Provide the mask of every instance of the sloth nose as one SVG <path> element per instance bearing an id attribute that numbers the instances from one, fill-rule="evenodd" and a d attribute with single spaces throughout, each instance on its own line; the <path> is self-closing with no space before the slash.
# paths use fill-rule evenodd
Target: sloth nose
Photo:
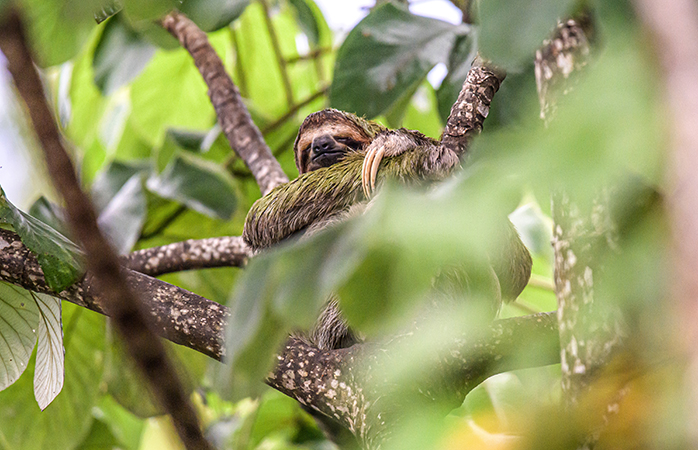
<path id="1" fill-rule="evenodd" d="M 334 139 L 329 135 L 325 135 L 317 137 L 313 141 L 312 146 L 312 150 L 314 154 L 320 154 L 332 150 L 334 147 Z"/>

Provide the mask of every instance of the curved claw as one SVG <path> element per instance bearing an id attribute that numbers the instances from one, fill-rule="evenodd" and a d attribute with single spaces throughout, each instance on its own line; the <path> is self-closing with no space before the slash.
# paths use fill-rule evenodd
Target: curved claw
<path id="1" fill-rule="evenodd" d="M 382 146 L 374 149 L 369 149 L 364 159 L 362 167 L 362 185 L 363 191 L 367 199 L 371 197 L 375 188 L 378 169 L 385 153 L 385 148 Z"/>

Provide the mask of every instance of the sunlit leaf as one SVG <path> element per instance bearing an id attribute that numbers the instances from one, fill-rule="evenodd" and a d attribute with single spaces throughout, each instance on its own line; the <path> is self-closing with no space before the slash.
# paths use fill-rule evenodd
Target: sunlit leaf
<path id="1" fill-rule="evenodd" d="M 0 222 L 9 223 L 20 236 L 22 241 L 37 257 L 38 261 L 42 268 L 47 283 L 55 292 L 59 292 L 71 285 L 84 273 L 82 251 L 72 242 L 49 226 L 18 209 L 7 200 L 1 188 L 0 191 Z"/>
<path id="2" fill-rule="evenodd" d="M 65 224 L 65 211 L 57 205 L 50 202 L 45 196 L 40 196 L 29 209 L 29 214 L 39 220 L 48 225 L 65 236 L 69 235 L 66 222 Z"/>
<path id="3" fill-rule="evenodd" d="M 375 9 L 351 31 L 338 52 L 334 77 L 330 92 L 330 103 L 334 107 L 370 117 L 374 117 L 387 111 L 406 95 L 410 95 L 438 62 L 446 62 L 456 36 L 468 32 L 468 27 L 457 26 L 438 20 L 413 15 L 401 7 L 389 2 Z"/>
<path id="4" fill-rule="evenodd" d="M 41 316 L 38 329 L 38 339 L 34 379 L 34 394 L 41 410 L 45 409 L 61 391 L 64 383 L 64 374 L 65 356 L 63 344 L 63 335 L 61 311 L 61 299 L 39 293 L 33 293 Z"/>
<path id="5" fill-rule="evenodd" d="M 220 166 L 214 165 L 193 156 L 182 153 L 174 157 L 162 173 L 149 179 L 147 183 L 147 188 L 165 198 L 175 200 L 203 214 L 224 219 L 230 218 L 236 208 L 236 196 L 231 177 Z"/>
<path id="6" fill-rule="evenodd" d="M 0 281 L 0 362 L 0 391 L 11 385 L 17 380 L 27 367 L 33 349 L 36 343 L 36 331 L 39 324 L 39 312 L 35 301 L 28 291 L 14 285 Z"/>
<path id="7" fill-rule="evenodd" d="M 121 86 L 128 83 L 138 75 L 146 66 L 157 49 L 151 44 L 145 41 L 122 20 L 117 16 L 107 23 L 95 50 L 93 64 L 95 83 L 104 95 L 109 95 Z"/>

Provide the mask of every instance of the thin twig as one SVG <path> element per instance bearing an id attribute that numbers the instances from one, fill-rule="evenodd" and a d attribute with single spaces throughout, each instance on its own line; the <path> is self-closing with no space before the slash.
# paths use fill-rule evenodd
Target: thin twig
<path id="1" fill-rule="evenodd" d="M 316 92 L 301 102 L 296 104 L 292 107 L 283 115 L 262 129 L 262 135 L 266 135 L 273 131 L 283 124 L 291 118 L 301 109 L 311 103 L 318 98 L 326 94 L 329 88 L 328 86 L 322 87 Z"/>

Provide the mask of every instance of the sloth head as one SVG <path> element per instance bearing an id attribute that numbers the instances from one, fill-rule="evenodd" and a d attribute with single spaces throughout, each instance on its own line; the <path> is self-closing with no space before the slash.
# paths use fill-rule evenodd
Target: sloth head
<path id="1" fill-rule="evenodd" d="M 300 128 L 294 144 L 294 153 L 297 168 L 301 174 L 332 165 L 344 158 L 347 153 L 354 151 L 362 151 L 368 146 L 378 133 L 387 130 L 383 126 L 348 113 L 333 109 L 326 109 L 307 116 Z"/>

